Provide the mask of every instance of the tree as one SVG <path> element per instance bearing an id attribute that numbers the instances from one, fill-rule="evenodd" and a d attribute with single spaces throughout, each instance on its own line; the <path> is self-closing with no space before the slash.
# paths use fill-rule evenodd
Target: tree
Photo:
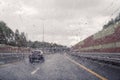
<path id="1" fill-rule="evenodd" d="M 22 33 L 20 34 L 18 29 L 16 29 L 15 34 L 15 40 L 16 46 L 21 47 L 27 47 L 27 40 L 24 32 L 20 32 Z"/>
<path id="2" fill-rule="evenodd" d="M 27 46 L 27 42 L 26 37 L 24 32 L 22 32 L 20 36 L 20 42 L 22 47 L 26 47 Z"/>
<path id="3" fill-rule="evenodd" d="M 0 44 L 10 44 L 14 39 L 14 32 L 8 27 L 7 26 L 5 22 L 1 21 L 0 22 Z"/>
<path id="4" fill-rule="evenodd" d="M 0 21 L 0 44 L 4 44 L 7 43 L 4 31 L 4 28 L 6 25 L 4 22 Z"/>
<path id="5" fill-rule="evenodd" d="M 16 46 L 20 47 L 21 46 L 20 41 L 20 36 L 19 31 L 20 30 L 16 29 L 15 34 L 15 42 Z"/>
<path id="6" fill-rule="evenodd" d="M 115 18 L 115 22 L 116 22 L 120 21 L 120 12 L 119 15 Z"/>

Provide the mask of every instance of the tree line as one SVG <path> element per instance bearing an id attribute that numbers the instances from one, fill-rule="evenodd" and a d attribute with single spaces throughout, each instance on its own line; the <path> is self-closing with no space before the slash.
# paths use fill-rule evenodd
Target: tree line
<path id="1" fill-rule="evenodd" d="M 38 48 L 44 48 L 42 47 L 49 48 L 57 48 L 55 47 L 59 48 L 63 49 L 61 48 L 68 49 L 66 46 L 61 45 L 54 43 L 50 43 L 46 42 L 34 41 L 28 40 L 27 41 L 26 36 L 24 32 L 20 32 L 17 28 L 15 31 L 15 32 L 7 26 L 5 22 L 1 21 L 0 22 L 0 44 L 4 44 L 18 47 L 23 47 Z"/>
<path id="2" fill-rule="evenodd" d="M 114 18 L 116 19 L 111 19 L 108 23 L 103 26 L 103 29 L 105 29 L 109 27 L 110 25 L 114 25 L 116 23 L 120 21 L 120 12 L 119 15 Z"/>

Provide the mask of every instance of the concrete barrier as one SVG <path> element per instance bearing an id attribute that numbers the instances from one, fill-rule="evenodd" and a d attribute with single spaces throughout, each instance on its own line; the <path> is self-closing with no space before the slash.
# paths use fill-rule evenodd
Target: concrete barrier
<path id="1" fill-rule="evenodd" d="M 32 49 L 28 48 L 16 47 L 10 46 L 8 45 L 0 44 L 0 65 L 10 63 L 12 62 L 24 60 L 25 57 L 29 55 Z"/>
<path id="2" fill-rule="evenodd" d="M 26 54 L 22 54 L 18 53 L 20 54 L 16 53 L 0 53 L 0 65 L 9 63 L 23 60 L 25 55 Z"/>

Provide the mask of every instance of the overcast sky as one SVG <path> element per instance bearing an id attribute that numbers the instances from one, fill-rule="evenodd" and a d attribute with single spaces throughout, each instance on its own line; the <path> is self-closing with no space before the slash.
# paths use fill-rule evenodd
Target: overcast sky
<path id="1" fill-rule="evenodd" d="M 27 37 L 29 40 L 36 41 L 34 40 L 42 41 L 42 35 L 43 25 L 44 23 L 45 31 L 45 41 L 49 42 L 53 42 L 69 46 L 73 45 L 81 40 L 82 40 L 91 35 L 101 30 L 103 25 L 109 20 L 113 17 L 114 17 L 120 12 L 119 7 L 120 9 L 120 0 L 0 0 L 0 20 L 5 21 L 10 28 L 15 31 L 15 29 L 19 29 L 21 32 L 25 32 L 27 33 Z"/>

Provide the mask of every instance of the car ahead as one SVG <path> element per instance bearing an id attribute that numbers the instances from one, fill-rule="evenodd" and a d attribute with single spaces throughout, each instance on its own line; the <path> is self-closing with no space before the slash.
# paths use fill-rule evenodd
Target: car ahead
<path id="1" fill-rule="evenodd" d="M 36 50 L 32 52 L 29 56 L 29 62 L 31 63 L 35 62 L 39 62 L 44 61 L 43 52 L 39 50 Z"/>

